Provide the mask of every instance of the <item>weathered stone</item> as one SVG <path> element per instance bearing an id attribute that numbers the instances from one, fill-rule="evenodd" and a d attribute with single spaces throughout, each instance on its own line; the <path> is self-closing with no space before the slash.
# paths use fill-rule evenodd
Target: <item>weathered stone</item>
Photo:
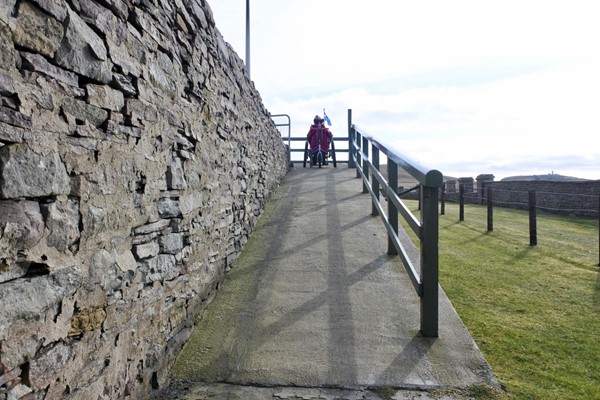
<path id="1" fill-rule="evenodd" d="M 6 73 L 2 70 L 0 70 L 0 94 L 3 95 L 11 95 L 15 93 L 16 93 L 15 87 L 14 84 L 14 80 L 10 75 Z"/>
<path id="2" fill-rule="evenodd" d="M 77 87 L 79 85 L 78 80 L 78 76 L 72 72 L 63 69 L 49 63 L 45 58 L 38 54 L 34 54 L 25 52 L 20 53 L 24 68 L 41 73 L 73 87 Z"/>
<path id="3" fill-rule="evenodd" d="M 160 238 L 160 245 L 162 253 L 171 254 L 176 254 L 182 250 L 184 246 L 183 234 L 179 233 L 173 233 L 171 234 L 165 235 Z"/>
<path id="4" fill-rule="evenodd" d="M 3 0 L 0 4 L 0 21 L 6 23 L 4 24 L 8 24 L 15 5 L 16 4 L 16 0 Z"/>
<path id="5" fill-rule="evenodd" d="M 63 37 L 63 25 L 58 21 L 41 10 L 38 7 L 27 1 L 22 1 L 19 6 L 18 15 L 16 19 L 16 26 L 13 35 L 15 43 L 22 46 L 45 55 L 49 57 L 53 57 L 60 44 Z"/>
<path id="6" fill-rule="evenodd" d="M 185 178 L 182 161 L 178 158 L 174 158 L 171 163 L 167 169 L 166 179 L 167 181 L 167 188 L 171 190 L 176 189 L 182 190 L 187 188 L 187 184 Z"/>
<path id="7" fill-rule="evenodd" d="M 150 62 L 148 66 L 149 75 L 149 79 L 153 86 L 169 96 L 170 97 L 174 97 L 176 94 L 176 87 L 173 81 L 165 72 L 160 66 L 158 62 Z"/>
<path id="8" fill-rule="evenodd" d="M 157 281 L 170 280 L 176 277 L 180 273 L 176 267 L 176 261 L 174 255 L 160 254 L 153 258 L 143 261 L 142 264 L 147 271 L 146 281 L 147 283 Z"/>
<path id="9" fill-rule="evenodd" d="M 105 0 L 105 2 L 109 7 L 119 18 L 126 21 L 128 19 L 128 15 L 129 11 L 127 6 L 127 2 L 125 2 L 121 0 Z"/>
<path id="10" fill-rule="evenodd" d="M 115 87 L 121 91 L 126 95 L 132 97 L 137 94 L 137 90 L 133 84 L 130 79 L 123 75 L 117 73 L 113 73 L 113 80 L 111 84 Z"/>
<path id="11" fill-rule="evenodd" d="M 29 382 L 32 388 L 36 390 L 44 388 L 49 384 L 56 379 L 56 373 L 66 366 L 70 359 L 73 353 L 73 348 L 61 342 L 59 342 L 46 349 L 44 349 L 29 363 Z"/>
<path id="12" fill-rule="evenodd" d="M 134 247 L 134 253 L 138 259 L 144 259 L 157 256 L 160 251 L 160 247 L 158 243 L 154 241 L 147 243 L 138 245 Z"/>
<path id="13" fill-rule="evenodd" d="M 0 121 L 17 127 L 26 128 L 31 128 L 31 118 L 19 112 L 7 107 L 0 106 Z"/>
<path id="14" fill-rule="evenodd" d="M 107 51 L 103 41 L 76 13 L 69 9 L 69 14 L 66 20 L 65 35 L 60 48 L 56 51 L 55 60 L 59 65 L 85 76 L 107 84 L 112 80 L 112 63 L 107 58 Z"/>
<path id="15" fill-rule="evenodd" d="M 124 97 L 122 92 L 113 89 L 106 85 L 87 84 L 86 86 L 87 96 L 87 102 L 90 104 L 98 107 L 115 111 L 120 111 L 124 106 Z"/>
<path id="16" fill-rule="evenodd" d="M 108 9 L 91 0 L 78 0 L 81 8 L 79 12 L 83 20 L 91 26 L 95 27 L 107 37 L 120 44 L 127 36 L 127 29 L 125 25 L 119 22 L 118 18 Z"/>
<path id="17" fill-rule="evenodd" d="M 81 121 L 87 121 L 94 126 L 99 127 L 108 119 L 108 113 L 107 111 L 93 105 L 88 104 L 83 101 L 70 98 L 66 98 L 62 106 L 63 111 Z"/>
<path id="18" fill-rule="evenodd" d="M 159 232 L 168 227 L 169 227 L 170 221 L 167 219 L 161 219 L 159 221 L 138 227 L 133 230 L 136 235 L 145 235 L 150 233 Z"/>
<path id="19" fill-rule="evenodd" d="M 34 0 L 37 5 L 49 14 L 55 17 L 58 21 L 63 22 L 67 16 L 67 10 L 68 6 L 64 0 Z"/>
<path id="20" fill-rule="evenodd" d="M 62 194 L 68 194 L 70 190 L 69 177 L 58 153 L 50 153 L 46 155 L 40 155 L 32 151 L 24 144 L 16 144 L 0 148 L 0 198 L 6 199 L 24 197 L 41 197 Z"/>
<path id="21" fill-rule="evenodd" d="M 162 218 L 173 218 L 177 217 L 181 215 L 181 211 L 179 207 L 179 201 L 166 198 L 164 199 L 160 199 L 157 203 L 159 216 Z"/>
<path id="22" fill-rule="evenodd" d="M 0 121 L 0 140 L 5 141 L 3 142 L 21 143 L 25 134 L 25 129 L 21 128 L 10 125 Z"/>
<path id="23" fill-rule="evenodd" d="M 5 69 L 9 69 L 14 68 L 15 64 L 15 51 L 13 42 L 10 40 L 11 36 L 11 32 L 9 26 L 1 21 L 0 24 L 0 68 Z M 2 10 L 0 7 L 0 13 Z"/>
<path id="24" fill-rule="evenodd" d="M 0 292 L 0 303 L 4 307 L 0 315 L 0 340 L 4 340 L 13 322 L 21 320 L 28 321 L 36 320 L 45 315 L 46 311 L 54 307 L 61 302 L 63 297 L 73 295 L 81 285 L 82 279 L 81 273 L 74 267 L 69 267 L 54 272 L 49 275 L 22 281 L 18 280 L 3 283 Z"/>
<path id="25" fill-rule="evenodd" d="M 90 284 L 98 284 L 105 290 L 111 292 L 119 287 L 120 281 L 116 261 L 114 254 L 104 249 L 101 249 L 94 254 L 91 261 L 90 270 Z"/>
<path id="26" fill-rule="evenodd" d="M 42 210 L 44 214 L 49 233 L 47 239 L 48 246 L 53 247 L 62 252 L 69 250 L 74 251 L 73 245 L 78 241 L 80 236 L 79 225 L 80 218 L 79 213 L 79 206 L 78 201 L 70 199 L 62 201 L 58 200 L 50 204 L 46 204 L 42 205 Z"/>
<path id="27" fill-rule="evenodd" d="M 193 191 L 194 192 L 186 193 L 180 197 L 180 208 L 183 215 L 186 215 L 199 208 L 203 206 L 203 196 L 201 192 Z"/>
<path id="28" fill-rule="evenodd" d="M 130 35 L 128 35 L 127 43 L 123 43 L 119 45 L 110 40 L 107 40 L 110 58 L 116 65 L 120 66 L 125 74 L 130 74 L 137 77 L 141 76 L 142 72 L 142 63 L 144 63 L 146 58 L 142 45 L 137 38 Z"/>
<path id="29" fill-rule="evenodd" d="M 0 242 L 13 248 L 21 250 L 29 249 L 36 245 L 42 237 L 44 230 L 44 223 L 38 202 L 28 201 L 22 201 L 18 202 L 12 201 L 0 201 Z M 6 251 L 8 248 L 3 245 L 0 249 Z"/>

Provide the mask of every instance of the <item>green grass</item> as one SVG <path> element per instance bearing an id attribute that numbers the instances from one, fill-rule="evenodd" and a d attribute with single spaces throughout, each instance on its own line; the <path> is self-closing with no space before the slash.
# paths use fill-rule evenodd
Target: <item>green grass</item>
<path id="1" fill-rule="evenodd" d="M 486 207 L 469 205 L 465 209 L 465 221 L 459 223 L 458 204 L 447 204 L 446 215 L 440 216 L 440 283 L 491 366 L 498 380 L 515 399 L 600 399 L 600 269 L 598 265 L 598 220 L 537 214 L 538 246 L 529 247 L 528 215 L 526 211 L 494 208 L 494 232 L 487 233 Z M 416 214 L 416 203 L 406 202 Z"/>

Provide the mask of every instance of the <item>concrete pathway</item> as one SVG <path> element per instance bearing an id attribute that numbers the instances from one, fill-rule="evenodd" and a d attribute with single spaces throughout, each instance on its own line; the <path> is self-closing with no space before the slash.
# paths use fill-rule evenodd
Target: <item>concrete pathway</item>
<path id="1" fill-rule="evenodd" d="M 442 290 L 440 289 L 440 323 L 439 338 L 423 338 L 419 333 L 419 300 L 398 258 L 386 255 L 387 241 L 384 227 L 379 217 L 371 217 L 370 196 L 361 193 L 361 181 L 355 178 L 355 171 L 344 166 L 337 168 L 295 168 L 290 172 L 266 210 L 242 255 L 237 260 L 180 356 L 171 374 L 173 385 L 155 394 L 157 398 L 202 399 L 206 398 L 353 399 L 463 398 L 471 393 L 493 393 L 497 385 L 490 368 Z M 405 237 L 405 245 L 410 246 L 413 259 L 419 254 Z"/>

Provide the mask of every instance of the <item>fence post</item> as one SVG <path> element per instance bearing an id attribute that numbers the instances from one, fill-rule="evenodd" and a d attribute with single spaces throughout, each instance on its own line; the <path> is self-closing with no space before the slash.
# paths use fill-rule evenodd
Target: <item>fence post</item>
<path id="1" fill-rule="evenodd" d="M 369 178 L 369 166 L 368 162 L 369 156 L 369 143 L 367 138 L 363 136 L 362 137 L 362 145 L 361 149 L 365 157 L 362 162 L 363 174 L 363 193 L 368 193 L 367 183 L 364 181 L 370 181 Z"/>
<path id="2" fill-rule="evenodd" d="M 536 209 L 536 194 L 535 190 L 529 190 L 529 220 L 530 242 L 530 246 L 534 246 L 537 245 L 537 232 Z"/>
<path id="3" fill-rule="evenodd" d="M 388 190 L 391 192 L 397 193 L 398 189 L 398 180 L 397 165 L 393 160 L 388 159 L 387 167 L 388 181 L 389 186 Z M 394 232 L 398 233 L 398 211 L 394 203 L 388 198 L 388 219 L 391 226 L 393 228 Z M 398 253 L 393 241 L 388 233 L 388 249 L 387 253 L 390 255 L 397 255 Z"/>
<path id="4" fill-rule="evenodd" d="M 441 204 L 440 211 L 440 215 L 445 215 L 446 191 L 446 182 L 442 183 L 440 199 Z"/>
<path id="5" fill-rule="evenodd" d="M 439 290 L 438 285 L 439 273 L 438 252 L 439 230 L 438 201 L 438 187 L 425 186 L 421 185 L 421 197 L 423 201 L 421 213 L 423 237 L 421 243 L 421 269 L 422 285 L 421 308 L 421 332 L 426 337 L 438 337 L 438 306 Z"/>
<path id="6" fill-rule="evenodd" d="M 464 194 L 465 188 L 464 184 L 460 184 L 459 187 L 459 221 L 464 221 Z"/>
<path id="7" fill-rule="evenodd" d="M 376 201 L 379 203 L 380 199 L 380 186 L 379 182 L 376 177 L 372 173 L 371 178 L 371 183 L 372 189 L 375 195 L 376 200 L 377 201 L 373 200 L 372 203 L 372 211 L 371 215 L 375 216 L 379 214 L 376 205 Z M 374 167 L 378 172 L 380 169 L 379 150 L 376 146 L 372 145 L 372 162 Z"/>
<path id="8" fill-rule="evenodd" d="M 354 137 L 356 146 L 355 149 L 356 158 L 356 162 L 359 166 L 363 164 L 361 162 L 362 160 L 362 156 L 358 156 L 361 149 L 362 137 L 361 133 L 355 128 L 354 129 Z M 360 173 L 359 168 L 356 168 L 356 178 L 360 178 Z"/>
<path id="9" fill-rule="evenodd" d="M 598 244 L 599 254 L 599 260 L 598 265 L 600 268 L 600 194 L 598 197 L 598 224 L 599 240 Z"/>
<path id="10" fill-rule="evenodd" d="M 348 145 L 349 153 L 348 158 L 348 168 L 356 168 L 356 165 L 353 156 L 356 156 L 356 150 L 354 146 L 354 141 L 355 137 L 354 133 L 354 129 L 352 126 L 352 109 L 348 109 Z"/>
<path id="11" fill-rule="evenodd" d="M 493 190 L 491 186 L 487 186 L 487 231 L 489 232 L 493 231 Z"/>

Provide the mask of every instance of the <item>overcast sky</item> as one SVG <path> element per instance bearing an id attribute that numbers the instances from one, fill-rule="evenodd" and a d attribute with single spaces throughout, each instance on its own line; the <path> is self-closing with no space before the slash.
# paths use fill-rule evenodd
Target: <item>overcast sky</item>
<path id="1" fill-rule="evenodd" d="M 347 136 L 347 109 L 352 108 L 354 123 L 427 166 L 457 177 L 493 173 L 497 180 L 507 176 L 553 173 L 591 179 L 600 179 L 600 2 L 592 0 L 537 1 L 525 0 L 418 1 L 392 0 L 251 0 L 251 77 L 271 114 L 285 113 L 291 115 L 293 136 L 305 135 L 313 117 L 325 108 L 332 121 L 331 131 L 337 136 Z M 245 0 L 209 0 L 219 30 L 241 58 L 245 58 Z"/>

